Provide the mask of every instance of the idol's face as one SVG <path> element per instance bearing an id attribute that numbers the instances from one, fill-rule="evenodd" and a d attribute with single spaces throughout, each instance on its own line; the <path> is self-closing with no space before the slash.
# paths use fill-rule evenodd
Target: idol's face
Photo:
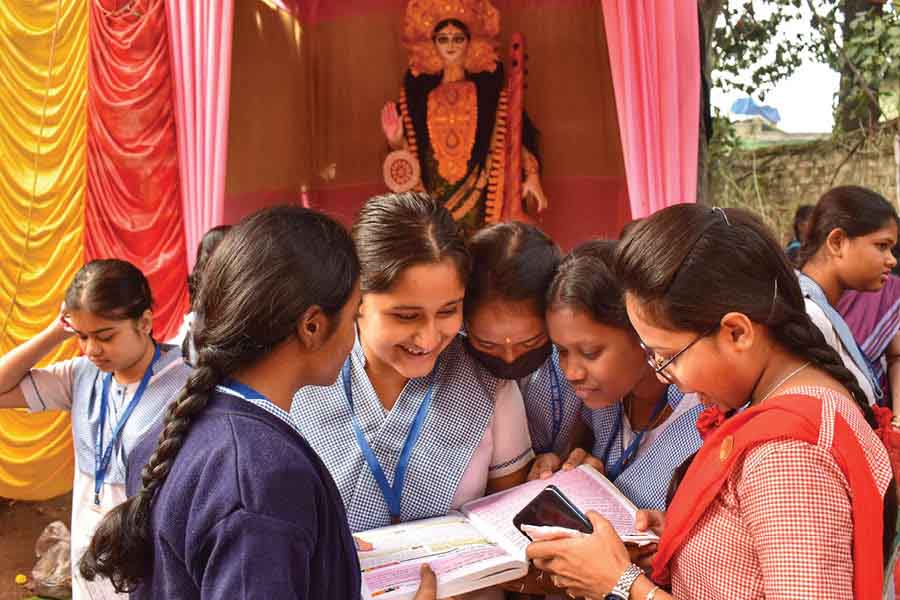
<path id="1" fill-rule="evenodd" d="M 433 39 L 438 54 L 446 67 L 451 66 L 463 66 L 466 58 L 469 44 L 469 38 L 466 32 L 452 24 L 447 24 L 440 30 L 435 33 Z"/>

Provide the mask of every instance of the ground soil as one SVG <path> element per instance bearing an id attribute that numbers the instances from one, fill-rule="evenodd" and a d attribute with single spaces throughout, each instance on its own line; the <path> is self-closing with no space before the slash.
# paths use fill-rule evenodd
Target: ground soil
<path id="1" fill-rule="evenodd" d="M 52 522 L 59 520 L 69 526 L 71 517 L 71 493 L 48 501 L 38 502 L 12 501 L 0 497 L 0 600 L 19 600 L 33 596 L 26 587 L 17 585 L 14 580 L 17 574 L 24 574 L 30 578 L 31 571 L 36 561 L 34 550 L 35 542 L 45 527 Z"/>

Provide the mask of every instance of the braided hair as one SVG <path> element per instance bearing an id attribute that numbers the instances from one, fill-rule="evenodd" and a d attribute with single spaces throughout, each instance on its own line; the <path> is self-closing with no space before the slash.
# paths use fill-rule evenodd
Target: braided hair
<path id="1" fill-rule="evenodd" d="M 680 204 L 662 210 L 639 224 L 621 243 L 617 251 L 615 268 L 624 291 L 635 296 L 648 316 L 658 322 L 676 329 L 700 333 L 714 328 L 725 314 L 735 311 L 745 314 L 751 321 L 765 325 L 776 342 L 792 353 L 825 372 L 846 388 L 870 424 L 875 427 L 874 414 L 856 379 L 807 314 L 804 299 L 795 273 L 771 233 L 754 214 L 740 209 L 713 209 L 692 204 Z"/>
<path id="2" fill-rule="evenodd" d="M 99 525 L 78 567 L 87 580 L 104 575 L 120 592 L 133 590 L 146 576 L 154 558 L 150 526 L 152 501 L 171 470 L 192 424 L 204 410 L 216 385 L 234 372 L 257 361 L 295 333 L 298 321 L 311 306 L 318 306 L 329 318 L 337 315 L 353 293 L 359 274 L 359 265 L 350 236 L 342 226 L 324 215 L 298 207 L 279 207 L 262 210 L 237 225 L 221 243 L 207 265 L 196 305 L 197 317 L 193 334 L 199 358 L 183 389 L 167 409 L 158 446 L 141 472 L 142 486 L 138 493 L 111 511 Z"/>
<path id="3" fill-rule="evenodd" d="M 617 251 L 615 269 L 625 291 L 634 295 L 650 319 L 671 328 L 700 333 L 713 329 L 727 312 L 742 312 L 753 322 L 765 325 L 778 344 L 828 374 L 846 388 L 873 429 L 877 426 L 873 412 L 856 379 L 807 314 L 804 300 L 795 272 L 770 232 L 754 214 L 740 209 L 713 209 L 692 204 L 680 204 L 662 210 L 640 223 L 621 243 Z M 890 558 L 897 517 L 897 488 L 892 481 L 885 495 L 883 511 L 884 533 L 882 543 L 886 560 Z M 690 457 L 673 475 L 670 496 L 690 464 Z"/>

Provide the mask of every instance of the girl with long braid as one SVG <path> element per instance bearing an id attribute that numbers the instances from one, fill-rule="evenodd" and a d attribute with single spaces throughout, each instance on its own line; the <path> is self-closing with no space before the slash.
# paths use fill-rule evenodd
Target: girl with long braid
<path id="1" fill-rule="evenodd" d="M 107 576 L 119 590 L 130 590 L 132 599 L 254 598 L 356 600 L 360 593 L 359 565 L 338 490 L 320 459 L 293 426 L 288 412 L 293 394 L 299 388 L 333 382 L 354 341 L 354 320 L 359 303 L 359 265 L 349 234 L 330 218 L 296 206 L 262 210 L 236 226 L 224 239 L 205 270 L 193 333 L 199 360 L 182 391 L 169 406 L 158 445 L 141 473 L 140 489 L 130 489 L 131 498 L 108 515 L 100 525 L 79 567 L 85 577 Z"/>
<path id="2" fill-rule="evenodd" d="M 879 598 L 882 590 L 885 551 L 893 537 L 896 497 L 888 454 L 874 430 L 874 413 L 855 379 L 809 318 L 794 271 L 768 230 L 751 213 L 684 204 L 663 209 L 637 226 L 617 249 L 616 272 L 625 292 L 628 316 L 659 376 L 676 383 L 682 391 L 698 393 L 706 404 L 719 409 L 718 418 L 701 418 L 704 443 L 685 472 L 666 513 L 645 511 L 638 514 L 638 528 L 653 528 L 662 535 L 650 578 L 631 562 L 627 551 L 607 520 L 591 512 L 595 532 L 591 536 L 531 544 L 528 555 L 574 596 L 663 600 L 673 598 L 697 600 L 735 598 L 768 599 Z M 671 593 L 655 587 L 671 583 Z"/>
<path id="3" fill-rule="evenodd" d="M 838 352 L 847 368 L 853 373 L 870 404 L 889 405 L 888 399 L 884 398 L 879 380 L 846 322 L 836 308 L 845 291 L 881 291 L 897 262 L 891 251 L 898 241 L 898 216 L 892 205 L 876 192 L 857 186 L 842 186 L 831 189 L 820 198 L 811 215 L 806 238 L 799 254 L 800 271 L 798 275 L 807 310 L 812 320 L 822 332 L 830 346 Z"/>

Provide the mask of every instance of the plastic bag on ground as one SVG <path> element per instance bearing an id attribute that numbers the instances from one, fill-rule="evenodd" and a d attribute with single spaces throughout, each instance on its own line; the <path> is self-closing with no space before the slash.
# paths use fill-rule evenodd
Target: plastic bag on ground
<path id="1" fill-rule="evenodd" d="M 60 521 L 55 521 L 48 525 L 40 535 L 35 545 L 35 552 L 38 559 L 32 571 L 32 579 L 31 586 L 35 594 L 47 598 L 54 598 L 64 600 L 71 598 L 72 594 L 71 570 L 70 533 L 65 524 Z"/>

